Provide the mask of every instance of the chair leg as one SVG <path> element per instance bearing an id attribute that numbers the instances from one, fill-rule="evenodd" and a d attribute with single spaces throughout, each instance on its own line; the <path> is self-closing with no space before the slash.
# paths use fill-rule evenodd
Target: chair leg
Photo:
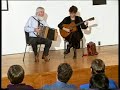
<path id="1" fill-rule="evenodd" d="M 38 55 L 40 52 L 41 45 L 39 46 Z"/>
<path id="2" fill-rule="evenodd" d="M 83 42 L 83 39 L 82 41 L 82 58 L 84 54 Z"/>
<path id="3" fill-rule="evenodd" d="M 25 49 L 25 50 L 23 58 L 23 62 L 24 62 L 26 51 L 27 47 L 27 43 Z"/>
<path id="4" fill-rule="evenodd" d="M 64 39 L 64 52 L 66 51 L 66 41 Z M 67 54 L 64 53 L 64 57 L 65 59 L 65 55 Z"/>

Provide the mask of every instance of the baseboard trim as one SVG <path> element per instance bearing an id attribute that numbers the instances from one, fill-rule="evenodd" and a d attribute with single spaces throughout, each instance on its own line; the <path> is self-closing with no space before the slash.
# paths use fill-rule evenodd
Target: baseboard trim
<path id="1" fill-rule="evenodd" d="M 115 45 L 109 45 L 97 46 L 95 47 L 100 47 L 113 46 L 118 46 L 118 44 L 113 44 Z M 20 54 L 24 54 L 24 52 L 20 53 L 16 53 L 10 54 L 1 55 L 3 56 L 12 55 Z M 34 53 L 31 51 L 29 51 L 29 53 Z M 55 50 L 49 50 L 52 51 L 57 51 Z M 63 50 L 65 49 L 61 49 L 59 50 Z M 42 50 L 41 52 L 43 52 Z M 26 53 L 28 53 L 27 51 Z M 86 47 L 85 46 L 85 48 L 86 48 Z"/>

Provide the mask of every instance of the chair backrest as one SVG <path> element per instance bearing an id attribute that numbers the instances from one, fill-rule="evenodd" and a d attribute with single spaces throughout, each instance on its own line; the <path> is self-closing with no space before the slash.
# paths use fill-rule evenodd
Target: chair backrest
<path id="1" fill-rule="evenodd" d="M 29 44 L 29 33 L 27 32 L 25 32 L 26 44 Z"/>

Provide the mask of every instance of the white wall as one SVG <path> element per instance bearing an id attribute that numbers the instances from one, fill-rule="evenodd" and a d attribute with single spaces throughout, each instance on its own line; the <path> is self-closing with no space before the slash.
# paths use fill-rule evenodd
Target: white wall
<path id="1" fill-rule="evenodd" d="M 97 27 L 93 27 L 90 34 L 84 34 L 85 36 L 85 45 L 90 41 L 92 41 L 98 44 L 98 41 L 101 41 L 101 45 L 109 45 L 118 44 L 118 1 L 116 0 L 107 1 L 107 4 L 105 5 L 99 5 L 93 6 L 92 4 L 92 0 L 86 1 L 82 0 L 80 1 L 9 1 L 9 11 L 2 11 L 2 55 L 9 54 L 20 53 L 24 52 L 25 45 L 24 26 L 26 23 L 29 17 L 35 14 L 35 11 L 38 6 L 42 6 L 45 8 L 47 15 L 48 13 L 48 17 L 47 21 L 50 27 L 58 28 L 57 26 L 60 21 L 66 16 L 68 16 L 68 10 L 71 5 L 73 5 L 77 6 L 80 12 L 80 15 L 84 20 L 88 18 L 93 16 L 95 17 L 95 21 L 98 25 Z M 62 49 L 63 49 L 63 40 L 59 35 L 58 39 L 59 40 L 55 42 L 54 41 L 51 49 L 57 49 L 55 50 Z"/>

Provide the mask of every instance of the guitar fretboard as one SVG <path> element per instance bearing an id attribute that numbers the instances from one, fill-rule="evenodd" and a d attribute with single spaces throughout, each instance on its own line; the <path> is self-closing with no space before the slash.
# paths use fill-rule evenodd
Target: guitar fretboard
<path id="1" fill-rule="evenodd" d="M 83 23 L 87 21 L 88 21 L 94 20 L 94 17 L 93 17 L 91 18 L 90 18 L 86 20 L 75 25 L 74 27 L 78 26 Z"/>

